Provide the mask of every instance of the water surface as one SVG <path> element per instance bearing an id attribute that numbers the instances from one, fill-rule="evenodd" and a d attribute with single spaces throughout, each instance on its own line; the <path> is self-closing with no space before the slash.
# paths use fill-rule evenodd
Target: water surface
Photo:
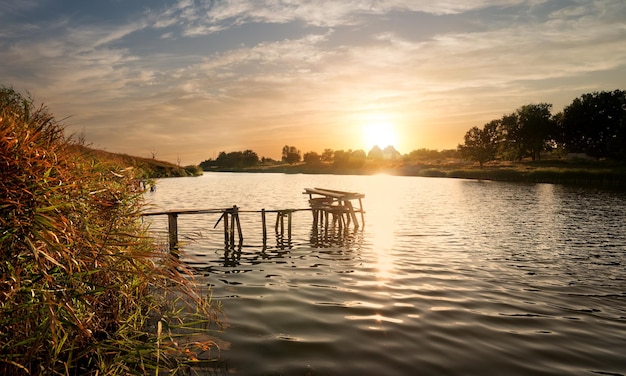
<path id="1" fill-rule="evenodd" d="M 540 374 L 626 374 L 626 194 L 545 184 L 520 184 L 454 179 L 410 177 L 208 173 L 201 177 L 158 180 L 157 191 L 146 194 L 154 209 L 224 208 L 236 205 L 243 210 L 306 208 L 308 196 L 302 194 L 304 187 L 321 187 L 365 193 L 366 224 L 362 229 L 326 238 L 313 230 L 311 212 L 294 212 L 292 238 L 274 236 L 274 217 L 268 215 L 268 241 L 263 245 L 260 214 L 241 213 L 244 247 L 225 247 L 222 227 L 212 228 L 220 215 L 179 216 L 179 227 L 184 245 L 183 259 L 198 270 L 200 280 L 224 306 L 229 326 L 219 335 L 229 346 L 220 352 L 225 372 L 249 375 L 385 375 L 498 374 L 517 375 Z M 165 219 L 154 218 L 153 230 L 165 230 Z"/>

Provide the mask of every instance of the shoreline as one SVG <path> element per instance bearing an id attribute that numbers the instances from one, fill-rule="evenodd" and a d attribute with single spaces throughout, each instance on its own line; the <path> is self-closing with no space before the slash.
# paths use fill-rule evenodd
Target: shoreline
<path id="1" fill-rule="evenodd" d="M 323 166 L 312 166 L 304 164 L 263 166 L 259 166 L 243 168 L 219 168 L 203 171 L 209 172 L 272 173 L 299 174 L 361 175 L 369 175 L 384 174 L 396 176 L 437 177 L 529 183 L 544 183 L 626 190 L 626 165 L 616 164 L 608 162 L 574 162 L 558 160 L 548 160 L 544 161 L 504 163 L 500 162 L 490 164 L 480 167 L 476 165 L 464 163 L 438 164 L 423 164 L 388 166 L 365 166 L 358 168 L 337 168 L 331 165 Z"/>

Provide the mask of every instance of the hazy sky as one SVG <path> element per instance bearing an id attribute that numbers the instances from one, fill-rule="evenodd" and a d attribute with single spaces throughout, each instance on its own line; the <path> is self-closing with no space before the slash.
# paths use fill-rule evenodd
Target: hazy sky
<path id="1" fill-rule="evenodd" d="M 530 103 L 552 102 L 554 114 L 582 94 L 602 90 L 626 89 L 626 2 L 622 0 L 306 0 L 234 0 L 230 1 L 208 0 L 99 0 L 0 0 L 0 84 L 31 93 L 38 103 L 44 102 L 67 126 L 70 133 L 82 132 L 88 143 L 97 148 L 147 157 L 156 151 L 158 159 L 194 165 L 219 153 L 251 149 L 260 155 L 279 159 L 282 145 L 294 145 L 303 152 L 327 149 L 368 149 L 374 141 L 392 144 L 403 154 L 419 148 L 440 149 L 456 148 L 466 131 Z M 375 135 L 368 128 L 386 128 Z"/>

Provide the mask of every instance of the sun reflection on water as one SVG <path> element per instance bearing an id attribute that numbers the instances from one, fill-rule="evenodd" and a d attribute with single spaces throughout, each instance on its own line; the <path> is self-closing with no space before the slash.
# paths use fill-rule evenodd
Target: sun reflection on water
<path id="1" fill-rule="evenodd" d="M 395 267 L 395 262 L 393 254 L 393 248 L 395 241 L 395 236 L 394 232 L 396 207 L 400 204 L 398 198 L 389 194 L 388 177 L 384 176 L 376 176 L 371 179 L 372 185 L 368 188 L 367 202 L 368 222 L 367 227 L 371 244 L 371 249 L 375 254 L 376 263 L 374 267 L 376 270 L 376 278 L 379 285 L 381 285 L 393 278 Z"/>

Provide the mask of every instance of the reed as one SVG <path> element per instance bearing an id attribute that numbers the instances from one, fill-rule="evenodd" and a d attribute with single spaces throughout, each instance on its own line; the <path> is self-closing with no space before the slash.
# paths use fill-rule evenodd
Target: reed
<path id="1" fill-rule="evenodd" d="M 37 107 L 31 98 L 23 96 L 13 89 L 0 87 L 0 375 L 20 374 L 71 375 L 174 373 L 184 369 L 203 355 L 209 360 L 211 350 L 217 347 L 213 334 L 219 328 L 220 306 L 197 291 L 191 274 L 163 247 L 155 244 L 148 236 L 139 216 L 143 206 L 142 193 L 135 179 L 137 171 L 83 154 L 75 142 L 65 136 L 63 127 L 44 106 Z"/>

